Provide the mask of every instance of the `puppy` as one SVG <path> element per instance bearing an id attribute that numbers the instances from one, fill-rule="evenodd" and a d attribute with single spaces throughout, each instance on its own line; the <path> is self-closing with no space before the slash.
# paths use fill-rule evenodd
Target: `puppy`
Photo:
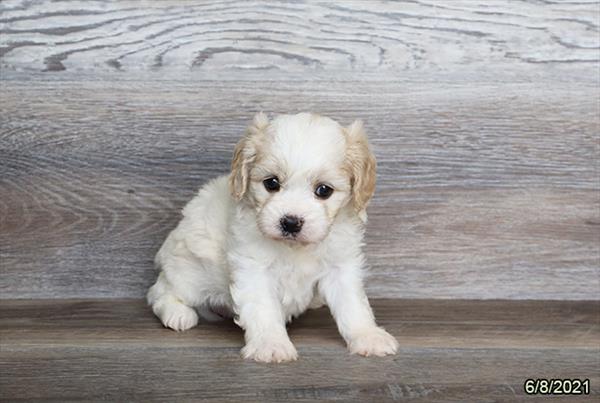
<path id="1" fill-rule="evenodd" d="M 367 205 L 375 190 L 376 163 L 360 120 L 345 128 L 331 119 L 312 114 L 282 115 L 270 122 L 265 114 L 258 113 L 235 149 L 230 175 L 218 178 L 204 186 L 183 210 L 183 219 L 168 236 L 155 258 L 161 273 L 146 298 L 164 325 L 180 332 L 196 325 L 200 316 L 210 321 L 230 315 L 245 332 L 245 345 L 240 352 L 244 358 L 265 362 L 283 362 L 297 359 L 297 352 L 286 331 L 286 323 L 306 310 L 327 304 L 351 353 L 380 356 L 396 353 L 398 346 L 396 339 L 377 325 L 363 287 L 364 256 L 362 250 Z"/>

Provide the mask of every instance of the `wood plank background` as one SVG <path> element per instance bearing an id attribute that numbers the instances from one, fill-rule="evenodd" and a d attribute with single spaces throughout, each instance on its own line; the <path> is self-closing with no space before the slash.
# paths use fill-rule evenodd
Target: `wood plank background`
<path id="1" fill-rule="evenodd" d="M 598 62 L 598 2 L 594 0 L 557 1 L 463 0 L 305 2 L 241 1 L 108 1 L 104 0 L 76 1 L 7 0 L 2 2 L 1 51 L 2 65 L 8 69 L 55 72 L 65 71 L 85 71 L 114 73 L 156 71 L 162 77 L 180 78 L 192 74 L 195 78 L 227 80 L 246 78 L 296 80 L 302 81 L 314 74 L 354 80 L 357 75 L 384 80 L 401 76 L 410 71 L 416 71 L 415 77 L 422 76 L 421 71 L 454 71 L 493 78 L 497 72 L 508 71 L 518 80 L 523 74 L 536 76 L 549 67 L 554 80 L 558 75 L 553 72 L 589 72 Z"/>
<path id="2" fill-rule="evenodd" d="M 179 210 L 203 182 L 227 171 L 233 146 L 254 112 L 282 113 L 312 110 L 345 122 L 364 118 L 379 162 L 378 192 L 370 208 L 367 254 L 372 271 L 367 286 L 370 296 L 400 298 L 598 299 L 600 288 L 600 38 L 600 4 L 596 1 L 448 1 L 246 2 L 18 1 L 0 3 L 0 256 L 0 298 L 141 297 L 154 278 L 151 260 L 162 240 L 178 220 Z"/>

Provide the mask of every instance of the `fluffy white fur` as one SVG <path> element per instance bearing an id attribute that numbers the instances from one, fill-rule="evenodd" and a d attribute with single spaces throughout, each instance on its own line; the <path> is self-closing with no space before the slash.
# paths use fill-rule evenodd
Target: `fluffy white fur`
<path id="1" fill-rule="evenodd" d="M 363 288 L 364 256 L 362 250 L 366 206 L 373 194 L 375 183 L 375 161 L 361 123 L 357 121 L 346 129 L 331 119 L 312 114 L 282 115 L 270 122 L 263 113 L 256 115 L 246 134 L 236 147 L 230 175 L 218 178 L 205 185 L 183 210 L 183 219 L 167 238 L 156 257 L 156 264 L 161 270 L 157 280 L 148 293 L 148 302 L 166 327 L 181 331 L 195 326 L 200 315 L 210 321 L 230 315 L 245 332 L 246 345 L 242 350 L 242 357 L 267 362 L 296 360 L 297 352 L 286 332 L 286 323 L 306 310 L 327 304 L 350 351 L 365 356 L 395 354 L 398 346 L 396 339 L 377 325 Z M 303 220 L 302 229 L 296 234 L 285 233 L 279 223 L 284 215 L 293 215 Z M 322 183 L 334 189 L 333 194 L 324 200 L 315 196 L 315 188 Z M 278 178 L 281 188 L 273 193 L 266 190 L 263 180 L 274 176 Z"/>

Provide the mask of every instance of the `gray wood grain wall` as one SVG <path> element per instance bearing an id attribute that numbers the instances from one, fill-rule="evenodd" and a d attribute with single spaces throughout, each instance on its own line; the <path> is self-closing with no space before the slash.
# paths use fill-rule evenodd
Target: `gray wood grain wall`
<path id="1" fill-rule="evenodd" d="M 365 120 L 379 163 L 378 191 L 370 208 L 367 254 L 371 267 L 368 294 L 380 297 L 597 299 L 600 291 L 600 4 L 596 1 L 466 1 L 220 2 L 178 1 L 3 1 L 0 5 L 0 293 L 2 298 L 69 297 L 139 297 L 156 276 L 150 263 L 161 241 L 178 220 L 179 210 L 203 182 L 228 170 L 232 147 L 255 111 L 280 113 L 312 110 L 347 123 L 358 117 Z"/>

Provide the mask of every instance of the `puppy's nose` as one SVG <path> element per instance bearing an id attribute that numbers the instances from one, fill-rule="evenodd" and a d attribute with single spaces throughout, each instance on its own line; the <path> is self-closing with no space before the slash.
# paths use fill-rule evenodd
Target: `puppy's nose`
<path id="1" fill-rule="evenodd" d="M 286 215 L 281 218 L 280 223 L 282 230 L 287 233 L 294 234 L 298 233 L 301 229 L 304 221 L 296 216 Z"/>

